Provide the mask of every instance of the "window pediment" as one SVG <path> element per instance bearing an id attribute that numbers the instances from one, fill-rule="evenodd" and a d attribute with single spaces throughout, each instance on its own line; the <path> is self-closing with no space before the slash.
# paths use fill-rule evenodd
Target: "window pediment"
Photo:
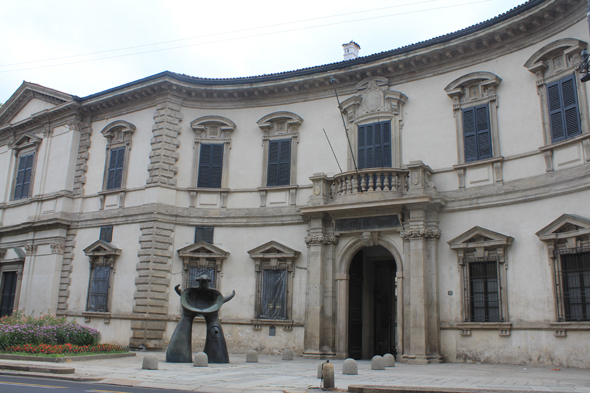
<path id="1" fill-rule="evenodd" d="M 449 241 L 448 243 L 453 250 L 479 249 L 504 248 L 512 244 L 514 238 L 510 236 L 505 235 L 477 226 L 475 226 L 457 237 Z"/>
<path id="2" fill-rule="evenodd" d="M 130 142 L 132 134 L 134 133 L 136 129 L 135 125 L 125 121 L 120 120 L 111 123 L 106 126 L 101 132 L 101 133 L 108 141 L 109 146 L 114 144 L 121 143 L 126 143 Z"/>
<path id="3" fill-rule="evenodd" d="M 230 253 L 212 244 L 202 241 L 201 242 L 195 243 L 178 250 L 177 251 L 180 257 L 184 259 L 196 258 L 219 259 L 223 259 L 227 258 Z"/>
<path id="4" fill-rule="evenodd" d="M 536 233 L 540 240 L 546 241 L 570 238 L 580 236 L 586 236 L 590 235 L 590 220 L 580 216 L 567 214 L 564 214 L 548 225 Z"/>
<path id="5" fill-rule="evenodd" d="M 465 104 L 474 101 L 487 99 L 488 100 L 494 100 L 496 97 L 496 90 L 502 80 L 501 78 L 494 74 L 489 72 L 480 71 L 467 74 L 458 78 L 445 87 L 445 91 L 449 97 L 453 98 L 455 104 Z"/>
<path id="6" fill-rule="evenodd" d="M 256 266 L 256 271 L 260 271 L 261 265 L 269 266 L 271 268 L 285 268 L 289 271 L 292 271 L 294 262 L 299 256 L 300 252 L 292 249 L 282 244 L 275 241 L 270 241 L 249 251 L 250 257 L 255 260 Z"/>
<path id="7" fill-rule="evenodd" d="M 294 113 L 286 111 L 281 111 L 277 112 L 274 112 L 263 117 L 256 122 L 263 132 L 265 137 L 280 136 L 293 136 L 297 137 L 298 133 L 298 127 L 302 124 L 303 120 L 300 116 Z"/>
<path id="8" fill-rule="evenodd" d="M 86 256 L 91 257 L 97 257 L 102 256 L 104 257 L 117 256 L 121 254 L 121 250 L 114 246 L 110 243 L 105 242 L 101 240 L 97 240 L 97 241 L 93 243 L 89 246 L 83 250 Z"/>
<path id="9" fill-rule="evenodd" d="M 31 148 L 35 149 L 42 143 L 42 138 L 38 137 L 33 134 L 26 133 L 13 143 L 12 148 L 16 156 L 23 150 Z"/>
<path id="10" fill-rule="evenodd" d="M 555 41 L 546 45 L 533 54 L 524 65 L 530 72 L 537 74 L 537 79 L 542 79 L 543 76 L 549 76 L 562 71 L 575 68 L 581 61 L 581 57 L 580 53 L 582 49 L 586 47 L 587 43 L 583 41 L 571 38 L 566 38 Z"/>
<path id="11" fill-rule="evenodd" d="M 360 122 L 380 115 L 390 117 L 401 114 L 401 108 L 408 98 L 407 96 L 400 92 L 389 90 L 388 79 L 383 77 L 372 77 L 359 82 L 356 86 L 357 94 L 342 102 L 341 107 L 342 111 L 347 117 L 349 122 Z"/>
<path id="12" fill-rule="evenodd" d="M 196 137 L 200 139 L 223 140 L 229 139 L 232 133 L 236 128 L 236 124 L 229 119 L 221 116 L 210 115 L 201 117 L 194 120 L 190 123 L 191 127 L 196 134 Z"/>

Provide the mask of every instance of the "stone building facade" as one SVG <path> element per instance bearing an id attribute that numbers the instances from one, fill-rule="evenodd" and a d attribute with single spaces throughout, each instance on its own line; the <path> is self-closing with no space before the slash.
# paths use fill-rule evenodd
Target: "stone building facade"
<path id="1" fill-rule="evenodd" d="M 25 81 L 0 110 L 0 239 L 1 313 L 54 311 L 100 330 L 106 342 L 149 348 L 165 348 L 182 311 L 174 287 L 192 285 L 195 276 L 206 273 L 224 295 L 236 289 L 236 297 L 220 311 L 229 351 L 242 352 L 252 348 L 268 353 L 290 347 L 306 357 L 367 357 L 394 351 L 401 362 L 422 363 L 447 361 L 532 364 L 590 368 L 590 127 L 588 93 L 577 69 L 589 37 L 582 0 L 533 0 L 491 20 L 457 32 L 403 48 L 341 62 L 272 75 L 212 80 L 165 72 L 85 97 L 77 97 Z M 196 320 L 195 345 L 203 344 L 203 321 Z"/>

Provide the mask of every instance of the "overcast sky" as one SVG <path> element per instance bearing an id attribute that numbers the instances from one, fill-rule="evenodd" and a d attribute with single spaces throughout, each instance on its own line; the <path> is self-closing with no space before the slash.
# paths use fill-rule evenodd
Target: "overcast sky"
<path id="1" fill-rule="evenodd" d="M 343 60 L 342 44 L 353 40 L 361 46 L 360 56 L 365 56 L 440 36 L 492 18 L 524 2 L 524 0 L 300 0 L 290 2 L 273 0 L 231 0 L 209 1 L 169 0 L 163 1 L 141 0 L 108 0 L 94 1 L 72 0 L 6 0 L 0 8 L 0 103 L 5 102 L 24 80 L 82 97 L 167 70 L 204 78 L 229 78 L 282 72 L 336 62 Z"/>

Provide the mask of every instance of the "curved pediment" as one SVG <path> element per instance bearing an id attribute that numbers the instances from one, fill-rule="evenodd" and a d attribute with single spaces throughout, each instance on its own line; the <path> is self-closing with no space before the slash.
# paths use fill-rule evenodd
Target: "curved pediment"
<path id="1" fill-rule="evenodd" d="M 498 85 L 501 83 L 502 79 L 496 75 L 489 72 L 482 71 L 478 72 L 473 72 L 462 76 L 456 79 L 447 85 L 444 90 L 450 95 L 458 89 L 461 89 L 474 84 L 494 85 Z"/>
<path id="2" fill-rule="evenodd" d="M 575 236 L 586 235 L 590 235 L 590 220 L 580 216 L 568 214 L 564 214 L 536 233 L 540 240 L 549 240 L 563 238 L 569 238 Z"/>
<path id="3" fill-rule="evenodd" d="M 97 241 L 93 243 L 89 246 L 83 250 L 86 256 L 92 257 L 95 256 L 115 256 L 121 254 L 121 250 L 116 247 L 110 243 L 101 240 L 97 240 Z"/>
<path id="4" fill-rule="evenodd" d="M 452 249 L 476 248 L 481 247 L 505 247 L 513 243 L 514 238 L 510 236 L 505 235 L 477 226 L 476 226 L 447 242 Z"/>
<path id="5" fill-rule="evenodd" d="M 526 61 L 524 65 L 529 71 L 534 72 L 540 69 L 545 69 L 547 66 L 547 61 L 551 60 L 555 57 L 563 54 L 568 55 L 574 55 L 579 58 L 581 50 L 586 47 L 587 43 L 578 39 L 568 38 L 557 40 L 546 45 L 537 51 Z"/>
<path id="6" fill-rule="evenodd" d="M 185 247 L 181 249 L 177 250 L 178 253 L 181 258 L 198 258 L 219 259 L 223 259 L 227 258 L 230 253 L 212 244 L 202 241 Z"/>

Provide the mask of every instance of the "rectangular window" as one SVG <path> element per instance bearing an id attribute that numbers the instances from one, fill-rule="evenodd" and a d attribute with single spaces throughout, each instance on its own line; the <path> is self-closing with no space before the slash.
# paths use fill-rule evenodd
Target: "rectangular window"
<path id="1" fill-rule="evenodd" d="M 108 295 L 109 281 L 111 270 L 110 266 L 93 266 L 91 272 L 88 299 L 87 311 L 96 312 L 108 312 Z"/>
<path id="2" fill-rule="evenodd" d="M 488 104 L 470 108 L 462 110 L 465 159 L 465 163 L 491 158 L 493 157 L 491 138 Z"/>
<path id="3" fill-rule="evenodd" d="M 16 293 L 17 273 L 15 272 L 6 272 L 2 274 L 2 283 L 1 281 L 2 289 L 0 307 L 0 318 L 11 315 L 13 311 L 14 302 Z"/>
<path id="4" fill-rule="evenodd" d="M 199 169 L 197 187 L 202 188 L 221 188 L 224 144 L 201 144 L 199 163 Z"/>
<path id="5" fill-rule="evenodd" d="M 362 125 L 358 125 L 358 158 L 357 167 L 360 169 L 369 168 L 392 167 L 391 138 L 391 128 L 390 121 L 384 121 L 375 123 Z"/>
<path id="6" fill-rule="evenodd" d="M 555 250 L 559 257 L 559 261 L 557 261 L 556 278 L 558 302 L 558 321 L 590 321 L 590 247 L 579 248 L 560 250 Z"/>
<path id="7" fill-rule="evenodd" d="M 107 177 L 107 190 L 112 190 L 121 188 L 123 172 L 125 157 L 125 153 L 126 147 L 110 150 L 110 157 L 108 170 Z"/>
<path id="8" fill-rule="evenodd" d="M 198 243 L 202 241 L 207 242 L 205 243 L 213 244 L 213 239 L 214 227 L 202 226 L 196 226 L 195 229 L 195 238 L 194 243 Z"/>
<path id="9" fill-rule="evenodd" d="M 466 322 L 502 322 L 500 304 L 500 291 L 498 265 L 497 260 L 488 258 L 468 258 L 464 260 L 469 268 L 464 269 L 464 284 L 465 316 Z"/>
<path id="10" fill-rule="evenodd" d="M 262 282 L 260 283 L 261 287 L 258 292 L 259 298 L 260 311 L 257 318 L 287 320 L 287 269 L 281 269 L 274 270 L 268 269 L 264 269 L 262 273 Z"/>
<path id="11" fill-rule="evenodd" d="M 206 267 L 191 266 L 190 268 L 189 266 L 188 282 L 186 283 L 186 287 L 195 287 L 197 279 L 202 275 L 207 275 L 210 280 L 209 287 L 215 289 L 216 287 L 216 271 L 215 267 L 204 266 Z"/>
<path id="12" fill-rule="evenodd" d="M 106 227 L 101 227 L 100 230 L 99 240 L 110 243 L 112 241 L 112 237 L 113 227 L 111 226 L 104 226 Z"/>
<path id="13" fill-rule="evenodd" d="M 30 189 L 30 185 L 32 174 L 33 165 L 35 153 L 24 155 L 18 156 L 18 168 L 16 176 L 14 195 L 14 200 L 25 199 L 29 197 Z"/>
<path id="14" fill-rule="evenodd" d="M 267 176 L 267 186 L 275 186 L 290 185 L 291 159 L 291 139 L 286 139 L 282 140 L 275 140 L 269 141 L 268 171 Z"/>
<path id="15" fill-rule="evenodd" d="M 547 92 L 551 130 L 551 137 L 553 143 L 571 138 L 581 134 L 577 97 L 576 84 L 574 74 L 555 82 L 547 85 Z"/>

